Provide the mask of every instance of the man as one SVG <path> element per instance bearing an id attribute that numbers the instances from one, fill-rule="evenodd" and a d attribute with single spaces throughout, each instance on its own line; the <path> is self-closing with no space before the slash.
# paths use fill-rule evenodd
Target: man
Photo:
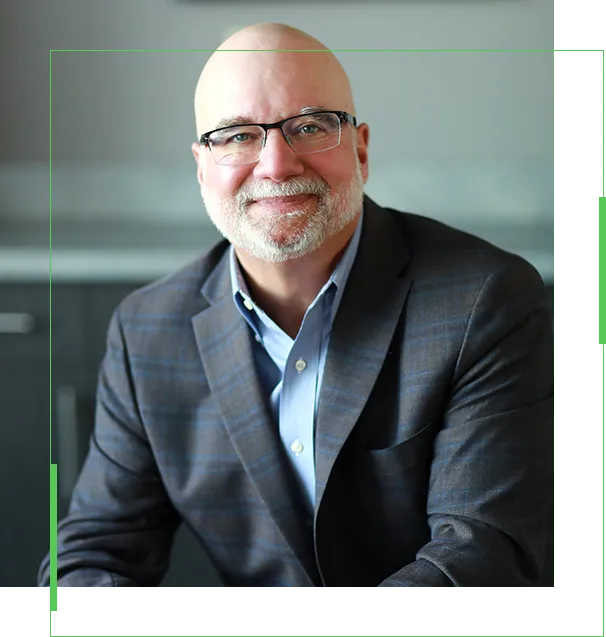
<path id="1" fill-rule="evenodd" d="M 172 538 L 180 522 L 190 525 L 228 586 L 532 586 L 540 584 L 549 541 L 552 506 L 553 336 L 541 278 L 529 264 L 474 237 L 422 217 L 381 208 L 362 194 L 368 175 L 369 126 L 357 122 L 349 81 L 335 57 L 313 38 L 284 25 L 264 24 L 243 29 L 225 42 L 211 57 L 200 78 L 194 99 L 199 140 L 193 147 L 201 193 L 210 218 L 227 239 L 179 272 L 128 296 L 113 315 L 100 377 L 95 432 L 67 517 L 58 526 L 58 578 L 64 586 L 157 586 L 167 568 Z M 41 567 L 39 583 L 49 584 L 48 558 Z M 275 49 L 321 49 L 317 52 L 284 52 Z"/>

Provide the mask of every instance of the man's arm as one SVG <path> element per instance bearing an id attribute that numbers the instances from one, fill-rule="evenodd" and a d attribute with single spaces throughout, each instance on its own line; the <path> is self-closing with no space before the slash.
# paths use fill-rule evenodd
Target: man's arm
<path id="1" fill-rule="evenodd" d="M 118 312 L 112 317 L 108 334 L 108 344 L 99 379 L 95 427 L 88 456 L 74 491 L 68 515 L 58 526 L 58 586 L 154 586 L 159 584 L 168 567 L 172 539 L 180 520 L 166 494 L 140 417 Z M 38 582 L 40 586 L 48 586 L 50 577 L 48 555 L 40 567 Z"/>
<path id="2" fill-rule="evenodd" d="M 456 367 L 442 427 L 436 438 L 430 477 L 427 510 L 431 540 L 419 550 L 415 560 L 382 582 L 381 586 L 537 586 L 549 543 L 553 541 L 553 333 L 551 317 L 544 303 L 544 286 L 535 270 L 517 258 L 513 265 L 487 278 L 472 310 Z"/>

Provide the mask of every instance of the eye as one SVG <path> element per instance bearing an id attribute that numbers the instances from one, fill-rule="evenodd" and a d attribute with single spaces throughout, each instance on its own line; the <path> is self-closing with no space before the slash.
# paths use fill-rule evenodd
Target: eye
<path id="1" fill-rule="evenodd" d="M 251 138 L 251 134 L 249 133 L 244 133 L 240 132 L 242 133 L 237 133 L 233 135 L 226 140 L 227 143 L 237 143 L 235 144 L 243 143 L 250 140 Z"/>
<path id="2" fill-rule="evenodd" d="M 322 130 L 318 125 L 309 123 L 303 125 L 297 129 L 296 133 L 298 134 L 309 135 L 314 134 L 321 130 Z"/>
<path id="3" fill-rule="evenodd" d="M 249 129 L 237 128 L 235 129 L 227 129 L 223 131 L 219 131 L 210 138 L 211 143 L 216 147 L 235 146 L 253 144 L 260 139 L 260 133 L 255 129 Z"/>

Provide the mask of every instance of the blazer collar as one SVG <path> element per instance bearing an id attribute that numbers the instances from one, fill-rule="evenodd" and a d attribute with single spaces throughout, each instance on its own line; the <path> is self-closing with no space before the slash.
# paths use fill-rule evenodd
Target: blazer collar
<path id="1" fill-rule="evenodd" d="M 337 457 L 359 418 L 368 400 L 388 352 L 412 282 L 410 274 L 406 269 L 410 256 L 398 225 L 392 215 L 365 196 L 365 211 L 362 238 L 357 257 L 352 269 L 344 295 L 333 325 L 319 401 L 315 435 L 316 479 L 316 516 L 319 511 L 329 478 Z"/>
<path id="2" fill-rule="evenodd" d="M 257 376 L 253 356 L 251 331 L 235 306 L 232 294 L 228 259 L 229 253 L 226 249 L 215 269 L 207 279 L 201 290 L 209 303 L 208 307 L 192 318 L 193 330 L 211 394 L 217 402 L 224 424 L 244 468 L 286 541 L 310 578 L 310 585 L 320 580 L 316 570 L 311 524 L 306 518 L 307 513 L 292 469 L 289 465 L 267 401 Z"/>

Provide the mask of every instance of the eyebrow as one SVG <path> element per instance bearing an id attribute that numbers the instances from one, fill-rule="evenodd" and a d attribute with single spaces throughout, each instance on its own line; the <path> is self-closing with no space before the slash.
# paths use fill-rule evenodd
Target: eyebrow
<path id="1" fill-rule="evenodd" d="M 243 115 L 238 115 L 220 119 L 216 124 L 215 129 L 219 129 L 232 126 L 250 125 L 256 123 L 249 116 Z M 327 107 L 319 105 L 315 105 L 311 106 L 305 106 L 299 110 L 298 115 L 304 115 L 311 112 L 318 111 L 329 110 Z"/>

